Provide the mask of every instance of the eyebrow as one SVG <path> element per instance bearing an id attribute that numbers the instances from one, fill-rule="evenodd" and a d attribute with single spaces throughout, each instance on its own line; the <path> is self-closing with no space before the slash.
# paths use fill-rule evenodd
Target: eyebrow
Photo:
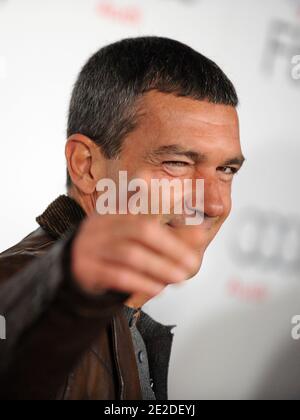
<path id="1" fill-rule="evenodd" d="M 223 166 L 236 165 L 238 165 L 240 169 L 246 160 L 244 156 L 242 155 L 228 160 L 224 162 Z"/>
<path id="2" fill-rule="evenodd" d="M 197 164 L 203 163 L 208 160 L 208 156 L 202 153 L 191 150 L 187 150 L 183 148 L 179 145 L 174 144 L 172 145 L 162 146 L 155 150 L 150 153 L 150 157 L 154 158 L 157 157 L 168 154 L 174 154 L 180 156 L 184 156 L 189 158 Z M 239 155 L 228 159 L 221 165 L 225 166 L 232 165 L 237 165 L 241 168 L 246 159 L 243 155 Z"/>

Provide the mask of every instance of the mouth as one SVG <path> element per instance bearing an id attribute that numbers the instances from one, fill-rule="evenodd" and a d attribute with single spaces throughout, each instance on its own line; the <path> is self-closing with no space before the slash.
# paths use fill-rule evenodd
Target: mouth
<path id="1" fill-rule="evenodd" d="M 171 219 L 166 222 L 164 224 L 173 229 L 185 226 L 185 219 L 181 216 L 175 217 L 177 216 L 173 216 Z"/>
<path id="2" fill-rule="evenodd" d="M 172 229 L 180 228 L 184 227 L 188 227 L 188 225 L 185 221 L 185 218 L 181 216 L 179 217 L 174 216 L 169 220 L 162 223 Z M 217 222 L 216 218 L 214 218 L 210 217 L 205 214 L 203 217 L 203 221 L 199 224 L 193 226 L 204 230 L 209 231 L 213 229 Z"/>
<path id="3" fill-rule="evenodd" d="M 169 228 L 174 229 L 174 227 L 171 222 L 165 223 L 165 226 L 168 226 Z"/>

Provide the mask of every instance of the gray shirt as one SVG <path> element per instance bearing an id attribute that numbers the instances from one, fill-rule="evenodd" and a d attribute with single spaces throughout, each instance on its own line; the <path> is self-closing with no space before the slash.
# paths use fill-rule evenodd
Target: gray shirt
<path id="1" fill-rule="evenodd" d="M 140 310 L 131 308 L 125 306 L 124 311 L 129 324 L 130 329 L 135 353 L 139 376 L 141 387 L 143 400 L 156 400 L 156 398 L 153 389 L 153 381 L 150 376 L 149 364 L 147 350 L 145 343 L 142 336 L 137 327 L 137 316 Z"/>

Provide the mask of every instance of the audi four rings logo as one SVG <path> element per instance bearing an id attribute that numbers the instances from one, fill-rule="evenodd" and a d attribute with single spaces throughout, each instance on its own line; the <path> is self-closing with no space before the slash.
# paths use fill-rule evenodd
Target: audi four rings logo
<path id="1" fill-rule="evenodd" d="M 232 241 L 231 249 L 235 260 L 239 263 L 246 266 L 254 266 L 269 270 L 279 270 L 291 273 L 298 273 L 300 270 L 300 220 L 297 218 L 288 218 L 276 213 L 266 213 L 256 210 L 245 210 L 238 219 Z"/>

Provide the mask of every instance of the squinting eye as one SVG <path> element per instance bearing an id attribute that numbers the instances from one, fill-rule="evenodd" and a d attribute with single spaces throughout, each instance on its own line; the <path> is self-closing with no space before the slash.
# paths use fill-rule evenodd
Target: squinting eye
<path id="1" fill-rule="evenodd" d="M 189 163 L 181 161 L 166 161 L 164 162 L 163 163 L 163 164 L 173 166 L 180 167 L 184 167 L 189 165 Z"/>
<path id="2" fill-rule="evenodd" d="M 233 167 L 220 167 L 222 168 L 218 168 L 226 175 L 233 175 L 237 173 L 238 171 L 238 169 Z"/>

